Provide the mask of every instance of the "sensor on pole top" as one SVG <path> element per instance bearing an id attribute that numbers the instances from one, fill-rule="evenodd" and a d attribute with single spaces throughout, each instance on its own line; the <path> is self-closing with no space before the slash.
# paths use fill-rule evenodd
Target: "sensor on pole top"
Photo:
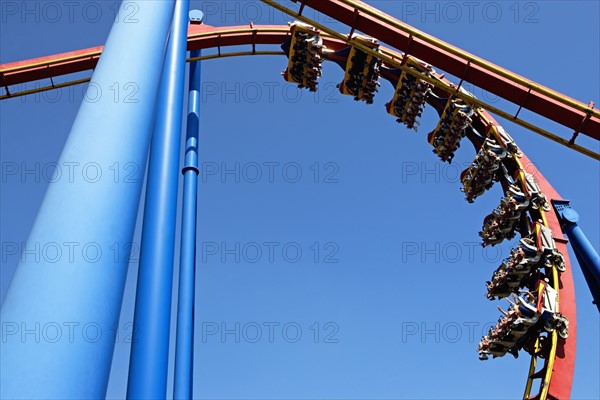
<path id="1" fill-rule="evenodd" d="M 201 24 L 203 23 L 204 13 L 200 10 L 190 10 L 189 15 L 189 20 L 190 24 Z"/>

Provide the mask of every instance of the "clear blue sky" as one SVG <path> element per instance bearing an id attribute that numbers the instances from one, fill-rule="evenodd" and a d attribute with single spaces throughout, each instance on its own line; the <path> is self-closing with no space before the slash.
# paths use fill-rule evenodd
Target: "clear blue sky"
<path id="1" fill-rule="evenodd" d="M 487 252 L 476 245 L 483 218 L 497 205 L 502 194 L 498 186 L 471 205 L 463 199 L 457 175 L 474 157 L 471 146 L 462 147 L 450 168 L 438 161 L 425 137 L 438 121 L 432 109 L 425 112 L 419 133 L 409 131 L 385 113 L 384 104 L 392 98 L 393 88 L 384 81 L 374 105 L 368 106 L 337 94 L 335 86 L 344 76 L 338 66 L 326 64 L 319 97 L 286 84 L 279 75 L 287 63 L 281 56 L 210 61 L 204 64 L 200 154 L 205 174 L 199 190 L 199 252 L 198 262 L 195 397 L 208 399 L 471 398 L 517 398 L 523 395 L 529 356 L 482 361 L 477 359 L 477 341 L 499 315 L 496 304 L 484 298 L 484 283 L 515 243 L 507 243 Z M 599 3 L 594 1 L 504 2 L 428 2 L 368 1 L 372 5 L 446 41 L 579 100 L 600 104 L 599 62 Z M 0 103 L 1 163 L 40 170 L 40 176 L 1 176 L 2 243 L 24 243 L 48 185 L 44 168 L 58 159 L 82 98 L 81 87 Z M 25 2 L 14 2 L 18 14 L 6 13 L 7 2 L 1 2 L 0 59 L 3 63 L 104 44 L 118 2 Z M 581 225 L 596 248 L 600 247 L 599 163 L 506 122 L 505 128 L 553 185 L 583 215 Z M 573 391 L 573 399 L 599 399 L 599 317 L 577 264 L 573 263 L 578 305 L 578 348 Z M 256 23 L 285 24 L 289 19 L 254 1 L 192 1 L 192 7 L 206 10 L 208 24 L 220 26 Z M 125 395 L 137 263 L 130 265 L 108 396 L 117 399 Z M 1 294 L 3 299 L 19 257 L 2 253 Z M 567 137 L 569 130 L 532 116 L 541 126 Z M 239 262 L 219 249 L 213 255 L 215 243 L 234 250 L 239 242 Z M 319 21 L 347 33 L 348 28 L 320 15 Z M 474 87 L 474 95 L 501 105 L 500 100 Z M 221 337 L 223 328 L 233 331 L 239 323 L 239 344 L 234 333 Z M 221 176 L 223 168 L 232 170 L 240 169 L 239 183 L 234 173 Z M 598 152 L 598 142 L 587 141 Z M 256 339 L 257 326 L 263 335 Z"/>

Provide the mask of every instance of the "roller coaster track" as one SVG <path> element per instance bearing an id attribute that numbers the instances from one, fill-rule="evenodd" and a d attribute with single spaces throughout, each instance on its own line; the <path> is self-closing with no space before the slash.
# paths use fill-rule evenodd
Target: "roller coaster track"
<path id="1" fill-rule="evenodd" d="M 300 13 L 296 13 L 272 1 L 263 1 L 319 29 L 328 52 L 324 58 L 339 63 L 348 62 L 339 52 L 349 45 L 382 59 L 388 69 L 382 71 L 382 78 L 397 82 L 399 78 L 389 72 L 394 69 L 403 71 L 434 86 L 433 92 L 436 96 L 426 101 L 442 116 L 447 103 L 452 99 L 460 99 L 475 110 L 465 137 L 471 141 L 478 153 L 484 145 L 487 132 L 498 127 L 498 123 L 488 111 L 504 116 L 463 89 L 462 82 L 467 81 L 574 130 L 595 139 L 600 139 L 600 113 L 595 109 L 561 95 L 477 58 L 414 29 L 360 2 L 341 0 L 301 1 Z M 554 331 L 540 334 L 528 349 L 532 356 L 523 399 L 568 399 L 570 395 L 574 370 L 576 339 L 576 312 L 573 278 L 567 251 L 567 242 L 562 235 L 558 219 L 554 212 L 539 208 L 528 209 L 530 221 L 539 221 L 550 230 L 557 249 L 563 256 L 566 268 L 562 272 L 554 265 L 545 274 L 547 284 L 558 292 L 557 309 L 569 322 L 569 338 L 562 338 Z M 86 82 L 91 79 L 81 79 L 55 85 L 52 78 L 95 69 L 103 47 L 96 47 L 76 51 L 0 65 L 0 80 L 6 91 L 4 99 Z M 204 25 L 191 25 L 188 35 L 188 50 L 216 49 L 218 53 L 187 61 L 251 55 L 285 55 L 283 51 L 259 51 L 256 46 L 279 45 L 290 39 L 290 28 L 286 26 L 251 26 L 215 27 Z M 510 156 L 502 159 L 502 167 L 508 174 L 498 176 L 505 193 L 512 182 L 508 177 L 523 169 L 533 176 L 547 202 L 561 200 L 560 196 L 523 153 L 517 147 Z M 350 35 L 337 33 L 300 15 L 307 5 L 352 27 Z M 391 47 L 375 51 L 353 37 L 354 31 L 360 31 L 381 39 Z M 447 72 L 461 79 L 460 84 L 454 84 L 435 71 L 429 74 L 410 67 L 411 62 L 442 67 Z M 50 79 L 51 85 L 23 91 L 10 92 L 10 86 Z M 597 154 L 542 130 L 543 135 L 597 159 Z M 222 52 L 229 47 L 247 45 L 251 48 L 245 52 Z M 510 119 L 526 126 L 516 116 Z M 445 102 L 435 101 L 444 97 Z"/>

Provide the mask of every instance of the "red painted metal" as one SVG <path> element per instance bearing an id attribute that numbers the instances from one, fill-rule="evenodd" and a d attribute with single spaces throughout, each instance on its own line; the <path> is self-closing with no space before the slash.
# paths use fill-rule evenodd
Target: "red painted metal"
<path id="1" fill-rule="evenodd" d="M 196 27 L 192 26 L 189 32 L 188 46 L 188 50 L 193 50 L 231 46 L 244 45 L 278 45 L 282 44 L 286 36 L 289 35 L 289 26 L 259 25 L 247 26 L 215 27 L 200 25 Z M 323 37 L 324 43 L 328 49 L 337 50 L 347 46 L 343 41 L 327 37 Z M 212 36 L 196 37 L 192 35 L 201 33 L 212 33 Z M 225 30 L 242 31 L 242 32 L 222 34 L 218 33 Z"/>
<path id="2" fill-rule="evenodd" d="M 407 33 L 379 21 L 373 17 L 363 14 L 356 15 L 354 8 L 346 5 L 336 0 L 300 0 L 301 3 L 335 19 L 359 31 L 376 38 L 386 44 L 442 69 L 446 72 L 507 100 L 572 129 L 600 141 L 600 119 L 593 117 L 586 120 L 586 113 L 560 103 L 540 93 L 530 92 L 528 88 L 517 84 L 503 77 L 478 66 L 469 63 L 467 59 L 449 53 L 436 46 L 413 37 Z M 409 26 L 397 19 L 398 24 Z M 396 19 L 387 14 L 387 18 Z M 463 52 L 467 56 L 472 56 L 468 53 Z M 565 98 L 568 96 L 560 95 Z"/>
<path id="3" fill-rule="evenodd" d="M 103 46 L 91 48 L 5 64 L 0 64 L 0 86 L 10 86 L 93 69 L 98 62 Z M 188 32 L 188 50 L 195 50 L 243 45 L 279 45 L 283 42 L 289 31 L 289 26 L 255 25 L 251 27 L 247 25 L 226 27 L 214 27 L 206 25 L 191 25 Z M 324 43 L 329 49 L 338 50 L 345 46 L 344 42 L 330 38 L 324 38 Z M 206 32 L 208 36 L 197 37 L 193 36 Z M 67 58 L 71 59 L 67 61 L 59 61 Z M 15 68 L 20 70 L 9 72 Z M 232 31 L 236 33 L 227 33 Z"/>
<path id="4" fill-rule="evenodd" d="M 103 46 L 99 46 L 90 48 L 37 58 L 5 64 L 0 64 L 0 86 L 6 86 L 15 85 L 77 72 L 89 70 L 95 68 L 100 56 Z M 4 72 L 17 67 L 28 67 L 14 72 Z M 56 62 L 58 60 L 62 60 L 68 58 L 74 58 L 68 61 Z"/>

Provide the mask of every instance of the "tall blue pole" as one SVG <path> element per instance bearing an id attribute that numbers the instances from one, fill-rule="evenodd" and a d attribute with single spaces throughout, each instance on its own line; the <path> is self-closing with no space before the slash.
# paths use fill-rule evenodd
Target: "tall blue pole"
<path id="1" fill-rule="evenodd" d="M 125 254 L 133 238 L 148 150 L 154 120 L 153 114 L 174 6 L 171 2 L 136 1 L 136 23 L 127 23 L 122 16 L 129 14 L 130 1 L 125 3 L 111 30 L 87 91 L 57 165 L 61 166 L 49 186 L 26 245 L 1 310 L 2 338 L 0 364 L 0 398 L 7 399 L 95 399 L 105 398 L 128 264 Z M 123 97 L 123 93 L 132 93 L 136 92 L 134 97 Z"/>
<path id="2" fill-rule="evenodd" d="M 571 208 L 568 201 L 552 201 L 560 221 L 562 229 L 569 239 L 583 272 L 593 297 L 596 305 L 600 312 L 600 257 L 586 236 L 578 225 L 579 219 L 579 215 L 575 210 Z"/>
<path id="3" fill-rule="evenodd" d="M 200 61 L 190 63 L 187 127 L 185 162 L 183 170 L 184 178 L 180 260 L 179 275 L 179 288 L 177 318 L 177 330 L 173 396 L 175 400 L 185 400 L 192 399 L 193 389 L 194 319 L 195 287 L 196 252 L 197 189 L 197 179 L 199 174 L 198 163 L 201 69 Z M 191 58 L 199 57 L 202 51 L 191 51 Z"/>
<path id="4" fill-rule="evenodd" d="M 128 399 L 156 399 L 165 398 L 166 394 L 168 364 L 172 284 L 179 171 L 180 138 L 182 121 L 187 40 L 188 0 L 177 0 L 167 48 L 156 112 L 156 119 L 150 152 L 144 212 L 134 320 L 127 395 Z M 149 4 L 163 3 L 153 1 Z"/>

